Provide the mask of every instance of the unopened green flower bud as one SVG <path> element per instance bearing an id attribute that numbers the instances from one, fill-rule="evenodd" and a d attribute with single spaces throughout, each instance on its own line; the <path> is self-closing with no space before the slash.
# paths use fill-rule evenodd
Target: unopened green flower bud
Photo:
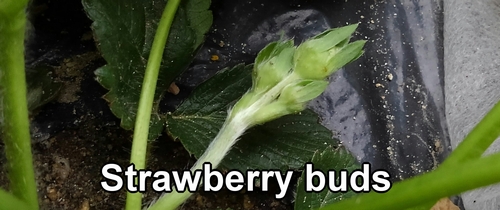
<path id="1" fill-rule="evenodd" d="M 291 114 L 296 112 L 295 110 L 301 108 L 297 106 L 292 106 L 288 105 L 285 101 L 281 101 L 277 100 L 271 103 L 264 106 L 259 109 L 255 114 L 251 116 L 251 121 L 252 125 L 256 125 L 271 121 L 280 117 Z"/>
<path id="2" fill-rule="evenodd" d="M 328 81 L 322 80 L 301 80 L 294 83 L 287 85 L 282 91 L 278 99 L 278 100 L 283 101 L 290 105 L 294 104 L 302 106 L 302 109 L 295 111 L 302 111 L 305 107 L 306 103 L 315 98 L 319 96 L 326 89 L 328 85 Z"/>
<path id="3" fill-rule="evenodd" d="M 304 42 L 296 49 L 293 60 L 294 62 L 294 72 L 304 79 L 309 79 L 320 80 L 327 77 L 340 68 L 358 58 L 363 54 L 363 48 L 365 41 L 359 41 L 348 44 L 351 36 L 357 27 L 357 24 L 328 30 Z"/>
<path id="4" fill-rule="evenodd" d="M 293 40 L 288 40 L 286 41 L 282 41 L 274 42 L 266 46 L 257 56 L 255 60 L 254 68 L 253 73 L 253 90 L 257 92 L 265 91 L 277 84 L 281 80 L 288 75 L 293 65 L 292 60 L 295 49 L 294 45 Z"/>
<path id="5" fill-rule="evenodd" d="M 256 113 L 251 116 L 251 121 L 253 125 L 260 124 L 276 119 L 283 116 L 299 112 L 304 110 L 306 106 L 307 102 L 315 98 L 321 94 L 326 88 L 328 86 L 328 82 L 323 80 L 301 80 L 288 85 L 283 89 L 278 99 L 260 108 Z"/>

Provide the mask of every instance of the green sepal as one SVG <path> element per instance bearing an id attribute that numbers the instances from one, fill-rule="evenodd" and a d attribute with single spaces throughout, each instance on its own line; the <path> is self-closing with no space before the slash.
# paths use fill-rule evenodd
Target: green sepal
<path id="1" fill-rule="evenodd" d="M 308 45 L 316 50 L 321 52 L 329 50 L 334 47 L 342 47 L 349 42 L 351 36 L 355 31 L 359 24 L 355 24 L 337 28 L 331 29 L 324 32 L 315 36 L 310 40 L 302 44 Z"/>
<path id="2" fill-rule="evenodd" d="M 363 48 L 366 42 L 365 40 L 361 40 L 350 43 L 341 49 L 331 61 L 328 65 L 328 67 L 326 68 L 333 69 L 335 71 L 339 69 L 357 59 L 364 53 Z"/>
<path id="3" fill-rule="evenodd" d="M 293 58 L 294 67 L 294 72 L 304 79 L 308 79 L 319 80 L 324 79 L 348 63 L 362 55 L 363 51 L 364 41 L 355 42 L 348 44 L 350 37 L 358 25 L 352 25 L 329 30 L 301 44 L 295 51 Z"/>
<path id="4" fill-rule="evenodd" d="M 306 103 L 322 94 L 329 84 L 328 81 L 322 80 L 301 80 L 294 83 L 287 85 L 282 91 L 278 100 L 284 101 L 288 104 L 301 104 Z"/>

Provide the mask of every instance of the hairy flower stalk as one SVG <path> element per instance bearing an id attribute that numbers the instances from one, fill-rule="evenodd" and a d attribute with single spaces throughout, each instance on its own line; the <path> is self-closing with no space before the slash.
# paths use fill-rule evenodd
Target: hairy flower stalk
<path id="1" fill-rule="evenodd" d="M 252 126 L 262 124 L 286 115 L 296 113 L 304 110 L 308 102 L 321 94 L 328 85 L 327 77 L 345 65 L 359 58 L 363 53 L 362 49 L 366 41 L 361 40 L 349 43 L 350 38 L 358 25 L 351 25 L 328 30 L 308 40 L 296 47 L 294 45 L 293 40 L 282 40 L 271 43 L 259 52 L 255 60 L 252 76 L 253 82 L 251 89 L 229 110 L 227 118 L 218 134 L 190 171 L 201 170 L 203 163 L 210 162 L 213 168 L 217 167 L 225 156 L 243 133 Z M 192 194 L 186 191 L 181 193 L 175 191 L 160 198 L 150 209 L 174 209 L 184 202 Z"/>

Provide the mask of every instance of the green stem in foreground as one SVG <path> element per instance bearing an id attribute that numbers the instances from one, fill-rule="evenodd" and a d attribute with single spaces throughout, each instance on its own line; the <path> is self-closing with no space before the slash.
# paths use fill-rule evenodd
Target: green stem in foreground
<path id="1" fill-rule="evenodd" d="M 417 209 L 429 209 L 435 202 L 444 197 L 456 195 L 465 191 L 500 182 L 500 153 L 483 158 L 479 158 L 500 134 L 500 103 L 499 101 L 467 136 L 464 140 L 443 164 L 434 171 L 420 176 L 397 183 L 388 192 L 383 194 L 373 193 L 363 195 L 321 208 L 322 210 L 333 209 L 403 209 L 412 207 L 419 205 Z"/>
<path id="2" fill-rule="evenodd" d="M 455 165 L 451 166 L 445 170 L 438 170 L 397 183 L 386 193 L 378 193 L 374 192 L 338 202 L 320 209 L 324 210 L 348 209 L 365 210 L 399 210 L 408 208 L 445 197 L 458 194 L 462 192 L 489 185 L 500 182 L 500 153 L 499 153 L 482 158 L 469 161 L 459 165 Z"/>
<path id="3" fill-rule="evenodd" d="M 152 108 L 159 71 L 167 39 L 175 14 L 180 3 L 180 0 L 169 0 L 161 17 L 153 42 L 145 73 L 138 108 L 134 131 L 130 162 L 134 164 L 137 170 L 144 169 L 146 165 L 146 156 L 150 121 Z M 131 210 L 137 210 L 142 208 L 142 193 L 133 193 L 127 192 L 126 209 Z"/>
<path id="4" fill-rule="evenodd" d="M 3 202 L 0 202 L 0 209 L 4 210 L 17 209 L 30 209 L 26 202 L 23 201 L 8 192 L 1 189 L 0 190 L 0 200 Z"/>
<path id="5" fill-rule="evenodd" d="M 38 200 L 32 159 L 28 112 L 26 78 L 25 79 L 24 42 L 26 19 L 25 8 L 27 4 L 27 0 L 2 1 L 0 8 L 0 92 L 3 95 L 3 110 L 4 122 L 2 129 L 4 133 L 3 138 L 5 145 L 5 152 L 8 163 L 8 167 L 10 183 L 10 189 L 14 195 L 27 204 L 32 209 L 38 209 Z M 5 192 L 1 191 L 0 196 L 1 202 L 5 202 Z"/>
<path id="6" fill-rule="evenodd" d="M 480 158 L 481 156 L 493 142 L 497 139 L 500 134 L 500 100 L 493 107 L 477 125 L 473 129 L 449 156 L 436 170 L 446 170 L 451 167 L 462 163 L 468 161 Z M 414 209 L 429 209 L 441 198 L 436 198 L 436 199 L 426 204 L 422 204 L 422 205 Z"/>
<path id="7" fill-rule="evenodd" d="M 439 168 L 454 166 L 452 165 L 460 164 L 467 161 L 479 158 L 500 135 L 500 101 L 498 101 L 493 107 L 477 125 L 473 129 L 459 145 L 454 150 L 450 155 L 443 163 Z"/>

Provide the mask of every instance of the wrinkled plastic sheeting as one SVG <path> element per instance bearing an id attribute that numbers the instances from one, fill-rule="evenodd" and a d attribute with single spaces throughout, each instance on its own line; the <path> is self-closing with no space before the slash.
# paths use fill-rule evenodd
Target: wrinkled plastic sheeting
<path id="1" fill-rule="evenodd" d="M 385 3 L 371 4 L 344 4 L 343 16 L 348 19 L 338 23 L 361 21 L 358 38 L 368 39 L 364 56 L 334 76 L 333 83 L 325 94 L 313 104 L 313 109 L 320 113 L 326 126 L 340 134 L 340 138 L 349 149 L 362 161 L 370 162 L 376 168 L 388 169 L 395 179 L 403 179 L 435 168 L 448 154 L 450 147 L 445 120 L 443 81 L 442 18 L 441 3 L 434 1 L 390 1 Z"/>
<path id="2" fill-rule="evenodd" d="M 224 67 L 229 67 L 241 62 L 252 63 L 256 53 L 271 41 L 277 40 L 282 36 L 295 39 L 296 44 L 329 28 L 343 26 L 348 24 L 361 23 L 352 40 L 367 39 L 364 56 L 333 75 L 327 91 L 315 101 L 311 102 L 310 107 L 321 116 L 321 123 L 334 132 L 343 143 L 357 158 L 360 162 L 370 162 L 373 169 L 384 169 L 389 171 L 395 181 L 413 176 L 434 169 L 451 150 L 445 122 L 443 80 L 442 2 L 426 0 L 420 1 L 291 1 L 257 1 L 213 1 L 214 25 L 191 68 L 183 75 L 179 82 L 181 86 L 194 87 Z M 214 54 L 218 59 L 211 59 Z"/>
<path id="3" fill-rule="evenodd" d="M 455 148 L 484 116 L 500 99 L 500 1 L 494 0 L 473 1 L 469 0 L 456 0 L 444 2 L 445 12 L 444 35 L 447 39 L 444 43 L 445 51 L 445 88 L 447 117 L 452 145 Z M 500 183 L 462 194 L 464 205 L 468 210 L 500 209 Z M 485 155 L 500 152 L 500 137 L 488 149 Z"/>

